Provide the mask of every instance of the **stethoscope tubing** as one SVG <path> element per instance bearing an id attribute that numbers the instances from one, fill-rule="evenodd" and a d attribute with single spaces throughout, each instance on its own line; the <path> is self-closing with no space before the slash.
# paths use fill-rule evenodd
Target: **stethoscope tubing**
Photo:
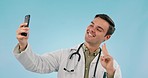
<path id="1" fill-rule="evenodd" d="M 77 51 L 71 54 L 69 58 L 70 59 L 72 59 L 73 55 L 79 54 L 78 55 L 78 63 L 80 61 L 81 57 L 80 53 L 79 52 L 80 48 L 82 47 L 84 43 L 80 44 L 80 45 L 77 50 Z M 96 78 L 96 72 L 98 65 L 101 54 L 102 49 L 100 47 L 99 55 L 97 59 L 96 65 L 95 66 L 94 73 L 92 78 Z M 65 71 L 70 72 L 74 72 L 74 69 L 70 70 L 69 70 L 65 68 L 64 69 Z M 106 72 L 104 72 L 103 78 L 106 78 Z M 67 66 L 66 65 L 66 67 L 67 67 Z"/>

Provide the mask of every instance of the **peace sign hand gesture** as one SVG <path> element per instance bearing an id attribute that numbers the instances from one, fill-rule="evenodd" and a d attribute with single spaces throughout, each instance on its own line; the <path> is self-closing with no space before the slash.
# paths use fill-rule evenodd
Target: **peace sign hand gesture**
<path id="1" fill-rule="evenodd" d="M 107 50 L 106 45 L 107 44 L 103 44 L 102 49 L 103 55 L 105 56 L 101 56 L 101 65 L 106 69 L 108 78 L 113 78 L 115 70 L 115 68 L 113 66 L 113 60 L 112 56 L 110 56 Z"/>

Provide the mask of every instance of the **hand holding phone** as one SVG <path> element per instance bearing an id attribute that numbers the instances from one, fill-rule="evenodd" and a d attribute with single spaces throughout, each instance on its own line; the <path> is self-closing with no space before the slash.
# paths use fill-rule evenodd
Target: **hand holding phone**
<path id="1" fill-rule="evenodd" d="M 29 27 L 30 17 L 30 15 L 26 15 L 24 20 L 25 21 L 23 22 L 28 24 L 24 27 Z M 27 33 L 23 32 L 20 34 L 23 36 L 27 36 Z"/>

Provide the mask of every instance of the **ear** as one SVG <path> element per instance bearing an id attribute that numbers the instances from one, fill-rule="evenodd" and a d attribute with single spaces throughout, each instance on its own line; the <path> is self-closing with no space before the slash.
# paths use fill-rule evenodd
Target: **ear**
<path id="1" fill-rule="evenodd" d="M 105 41 L 109 39 L 110 39 L 111 35 L 106 35 L 105 37 Z"/>

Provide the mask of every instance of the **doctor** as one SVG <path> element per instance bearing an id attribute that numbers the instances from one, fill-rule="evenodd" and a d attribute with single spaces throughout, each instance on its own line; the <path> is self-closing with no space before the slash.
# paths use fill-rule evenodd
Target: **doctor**
<path id="1" fill-rule="evenodd" d="M 46 53 L 42 55 L 38 55 L 33 52 L 29 43 L 28 44 L 28 40 L 29 36 L 22 36 L 21 33 L 24 32 L 28 34 L 29 34 L 29 28 L 24 26 L 28 25 L 25 23 L 21 24 L 16 33 L 17 41 L 18 39 L 18 44 L 15 48 L 13 52 L 15 56 L 22 65 L 28 70 L 33 72 L 42 73 L 50 73 L 55 71 L 58 72 L 58 78 L 122 78 L 120 68 L 118 64 L 115 60 L 109 53 L 106 47 L 106 44 L 103 44 L 100 48 L 100 44 L 105 41 L 111 38 L 111 36 L 114 32 L 115 31 L 115 27 L 114 23 L 110 17 L 108 15 L 104 14 L 97 14 L 94 19 L 86 29 L 85 38 L 85 42 L 77 46 L 68 49 L 56 50 L 58 51 Z"/>

